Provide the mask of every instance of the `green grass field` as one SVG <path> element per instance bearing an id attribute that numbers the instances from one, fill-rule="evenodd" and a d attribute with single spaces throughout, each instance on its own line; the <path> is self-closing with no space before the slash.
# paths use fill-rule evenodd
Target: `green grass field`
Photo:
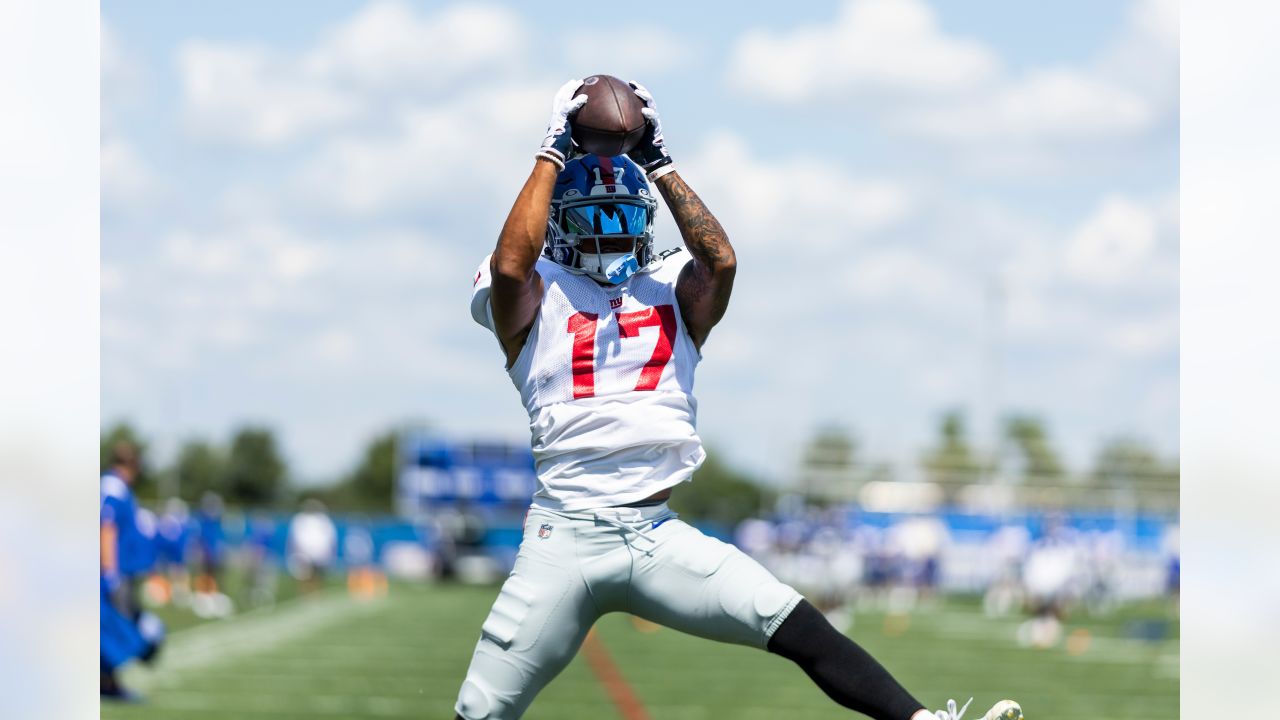
<path id="1" fill-rule="evenodd" d="M 102 718 L 150 720 L 270 718 L 305 720 L 320 717 L 365 718 L 451 718 L 453 702 L 483 620 L 498 588 L 393 585 L 388 596 L 373 601 L 356 601 L 337 589 L 226 619 L 174 631 L 163 656 L 154 668 L 132 668 L 124 678 L 147 697 L 142 705 L 103 705 Z M 1125 638 L 1125 628 L 1135 619 L 1164 617 L 1161 605 L 1132 608 L 1103 619 L 1073 619 L 1066 629 L 1088 631 L 1089 645 L 1081 651 L 1021 649 L 1014 640 L 1019 618 L 987 620 L 972 601 L 956 600 L 913 614 L 905 628 L 876 613 L 859 613 L 850 634 L 888 666 L 922 701 L 940 708 L 948 697 L 976 697 L 970 715 L 1007 696 L 1020 700 L 1030 720 L 1165 720 L 1178 717 L 1178 627 L 1174 620 L 1167 639 L 1154 642 Z M 605 616 L 595 629 L 652 718 L 665 720 L 794 718 L 809 719 L 851 717 L 851 713 L 831 703 L 795 666 L 761 651 L 715 644 L 667 630 L 641 632 L 625 614 Z M 526 717 L 558 720 L 621 717 L 581 654 L 537 700 Z"/>

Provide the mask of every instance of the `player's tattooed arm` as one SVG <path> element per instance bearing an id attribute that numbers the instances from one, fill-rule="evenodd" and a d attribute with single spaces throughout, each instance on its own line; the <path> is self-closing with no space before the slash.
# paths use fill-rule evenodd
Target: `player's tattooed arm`
<path id="1" fill-rule="evenodd" d="M 493 312 L 494 328 L 507 356 L 507 368 L 512 365 L 522 349 L 536 317 L 543 293 L 542 279 L 534 269 L 544 244 L 550 202 L 558 168 L 552 161 L 539 159 L 517 198 L 501 231 L 491 261 L 492 284 L 490 300 Z"/>
<path id="2" fill-rule="evenodd" d="M 686 246 L 692 256 L 692 261 L 686 264 L 677 282 L 676 291 L 685 325 L 696 346 L 701 347 L 710 331 L 725 314 L 731 293 L 736 270 L 736 255 L 722 226 L 697 195 L 675 171 L 662 175 L 656 183 L 675 219 Z"/>

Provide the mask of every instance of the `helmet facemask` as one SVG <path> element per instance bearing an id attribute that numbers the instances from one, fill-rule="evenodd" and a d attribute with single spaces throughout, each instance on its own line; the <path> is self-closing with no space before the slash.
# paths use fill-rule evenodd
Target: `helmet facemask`
<path id="1" fill-rule="evenodd" d="M 588 186 L 585 194 L 577 187 L 570 187 L 553 200 L 549 217 L 545 253 L 552 260 L 572 271 L 586 275 L 603 284 L 620 284 L 649 264 L 653 258 L 653 225 L 657 202 L 647 191 L 647 183 L 633 189 L 620 182 Z M 643 178 L 643 174 L 637 171 L 632 177 Z M 624 175 L 620 167 L 616 175 Z"/>

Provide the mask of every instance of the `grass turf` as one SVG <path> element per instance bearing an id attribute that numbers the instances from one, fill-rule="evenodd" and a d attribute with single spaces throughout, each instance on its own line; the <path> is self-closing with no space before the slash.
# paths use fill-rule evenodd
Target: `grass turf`
<path id="1" fill-rule="evenodd" d="M 149 720 L 260 718 L 300 720 L 322 717 L 363 718 L 452 718 L 451 707 L 496 588 L 394 585 L 386 598 L 360 602 L 337 590 L 177 631 L 154 668 L 133 668 L 124 676 L 147 697 L 143 705 L 103 705 L 102 718 Z M 1066 627 L 1077 634 L 1070 653 L 1062 646 L 1047 650 L 1022 648 L 1014 641 L 1019 618 L 987 620 L 972 601 L 951 599 L 934 608 L 915 612 L 906 622 L 873 612 L 859 613 L 851 633 L 927 705 L 941 708 L 948 697 L 976 697 L 970 716 L 1005 696 L 1020 700 L 1030 720 L 1139 720 L 1178 717 L 1178 645 L 1176 620 L 1167 627 L 1167 639 L 1150 641 L 1126 638 L 1135 620 L 1163 617 L 1162 605 L 1133 606 L 1104 618 L 1074 618 Z M 851 717 L 851 713 L 831 703 L 795 666 L 761 651 L 712 643 L 665 629 L 639 629 L 627 615 L 602 617 L 596 630 L 654 720 L 697 720 L 786 718 L 811 719 Z M 536 700 L 526 718 L 587 719 L 619 717 L 581 654 Z"/>

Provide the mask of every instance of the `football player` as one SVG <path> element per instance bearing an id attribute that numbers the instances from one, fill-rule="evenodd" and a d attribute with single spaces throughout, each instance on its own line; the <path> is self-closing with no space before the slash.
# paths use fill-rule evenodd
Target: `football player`
<path id="1" fill-rule="evenodd" d="M 661 123 L 649 91 L 632 82 L 647 121 L 646 137 L 626 156 L 574 155 L 570 123 L 588 97 L 574 94 L 583 81 L 571 80 L 556 93 L 549 126 L 530 174 L 509 214 L 493 253 L 482 262 L 473 282 L 472 316 L 497 337 L 507 370 L 529 414 L 538 481 L 517 559 L 484 624 L 454 710 L 464 720 L 519 718 L 539 691 L 569 663 L 598 617 L 619 610 L 700 637 L 765 649 L 795 662 L 837 703 L 881 720 L 956 719 L 965 711 L 950 703 L 948 710 L 930 713 L 858 645 L 833 628 L 814 606 L 737 548 L 707 536 L 680 520 L 666 505 L 674 487 L 689 480 L 706 456 L 695 428 L 694 372 L 709 333 L 726 311 L 736 272 L 736 256 L 720 223 L 678 173 L 665 145 Z M 654 251 L 655 186 L 673 215 L 688 252 Z M 1022 718 L 1018 704 L 1004 700 L 985 715 L 988 720 Z"/>
<path id="2" fill-rule="evenodd" d="M 202 496 L 195 520 L 196 536 L 200 559 L 200 571 L 196 578 L 195 587 L 197 593 L 209 597 L 216 596 L 219 592 L 219 582 L 222 566 L 222 549 L 224 538 L 222 519 L 224 504 L 220 494 L 207 490 Z"/>
<path id="3" fill-rule="evenodd" d="M 111 466 L 100 478 L 100 692 L 104 699 L 132 700 L 136 698 L 119 684 L 116 673 L 120 666 L 135 658 L 148 661 L 155 657 L 164 638 L 164 626 L 155 616 L 142 610 L 136 595 L 136 579 L 148 570 L 153 559 L 153 543 L 139 527 L 139 512 L 131 488 L 139 472 L 140 464 L 136 448 L 131 443 L 121 442 L 113 446 Z"/>

